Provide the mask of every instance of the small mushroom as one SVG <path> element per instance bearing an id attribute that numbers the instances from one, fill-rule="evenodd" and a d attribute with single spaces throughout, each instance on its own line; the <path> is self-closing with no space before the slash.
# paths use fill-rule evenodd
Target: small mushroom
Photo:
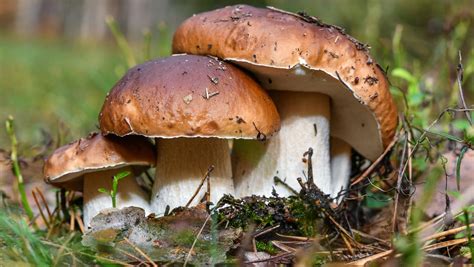
<path id="1" fill-rule="evenodd" d="M 84 213 L 83 223 L 87 228 L 92 218 L 104 209 L 112 207 L 111 197 L 98 191 L 100 187 L 110 191 L 112 187 L 112 179 L 114 175 L 124 171 L 131 172 L 128 176 L 120 180 L 116 197 L 117 203 L 117 208 L 132 206 L 140 207 L 149 213 L 149 198 L 135 180 L 136 173 L 155 164 L 156 160 L 153 145 L 146 138 L 135 136 L 121 138 L 114 136 L 105 137 L 96 133 L 92 133 L 86 138 L 82 138 L 59 148 L 45 161 L 43 172 L 47 183 L 70 190 L 83 192 L 84 203 L 83 208 Z"/>
<path id="2" fill-rule="evenodd" d="M 209 54 L 236 64 L 255 75 L 265 89 L 271 90 L 269 94 L 275 102 L 282 120 L 282 130 L 266 144 L 247 141 L 238 141 L 234 143 L 233 163 L 234 175 L 237 197 L 252 194 L 269 194 L 274 186 L 279 195 L 290 195 L 291 191 L 284 186 L 273 184 L 273 177 L 278 176 L 295 189 L 299 187 L 296 177 L 303 176 L 305 164 L 300 158 L 309 147 L 314 148 L 313 163 L 315 182 L 323 192 L 334 196 L 348 184 L 352 148 L 370 160 L 375 160 L 394 138 L 397 124 L 397 111 L 389 91 L 389 82 L 370 56 L 366 46 L 345 33 L 341 28 L 325 24 L 316 18 L 301 14 L 294 14 L 272 8 L 257 8 L 245 5 L 227 7 L 195 15 L 181 24 L 173 36 L 173 53 Z M 338 138 L 332 145 L 336 157 L 331 168 L 330 136 Z M 248 15 L 232 21 L 221 19 L 231 17 L 237 11 Z M 213 49 L 201 52 L 194 47 L 210 43 Z M 259 159 L 255 160 L 255 151 L 265 151 Z"/>
<path id="3" fill-rule="evenodd" d="M 156 139 L 157 158 L 156 172 L 151 201 L 152 211 L 161 215 L 168 205 L 172 208 L 185 205 L 197 189 L 208 168 L 213 165 L 214 169 L 211 175 L 211 201 L 215 203 L 224 194 L 234 194 L 234 187 L 232 178 L 230 153 L 228 139 L 253 139 L 272 136 L 280 127 L 279 116 L 273 102 L 263 89 L 249 76 L 237 68 L 211 57 L 184 55 L 176 55 L 169 57 L 150 61 L 130 69 L 127 73 L 112 89 L 102 108 L 99 119 L 101 131 L 105 134 L 113 134 L 121 136 L 132 135 L 140 135 Z M 205 193 L 202 189 L 191 204 L 197 204 Z"/>

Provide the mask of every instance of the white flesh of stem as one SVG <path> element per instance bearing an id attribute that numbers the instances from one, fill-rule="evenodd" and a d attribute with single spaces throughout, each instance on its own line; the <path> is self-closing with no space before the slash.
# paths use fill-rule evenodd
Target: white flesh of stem
<path id="1" fill-rule="evenodd" d="M 342 190 L 347 188 L 350 179 L 351 169 L 351 146 L 343 140 L 336 138 L 331 138 L 331 164 L 332 186 L 333 184 L 332 190 L 328 192 L 333 197 L 337 197 L 339 193 Z M 337 199 L 337 203 L 341 201 L 343 197 L 342 196 Z"/>
<path id="2" fill-rule="evenodd" d="M 84 225 L 88 227 L 92 218 L 105 208 L 112 208 L 112 200 L 110 195 L 98 191 L 99 188 L 105 188 L 109 193 L 112 189 L 113 176 L 123 171 L 130 171 L 130 175 L 118 181 L 118 187 L 116 199 L 117 208 L 120 208 L 132 206 L 143 208 L 148 215 L 149 211 L 149 198 L 145 192 L 139 186 L 133 174 L 131 167 L 123 167 L 125 168 L 107 170 L 86 174 L 84 177 L 84 190 L 83 194 L 84 200 L 84 204 L 83 208 L 84 212 Z"/>
<path id="3" fill-rule="evenodd" d="M 330 100 L 328 96 L 316 93 L 290 92 L 284 91 L 270 91 L 269 95 L 273 98 L 281 117 L 281 131 L 265 142 L 246 140 L 234 140 L 233 165 L 236 193 L 237 198 L 254 194 L 270 196 L 273 187 L 280 196 L 288 196 L 293 193 L 282 184 L 274 184 L 273 177 L 277 176 L 286 182 L 289 186 L 297 191 L 301 189 L 296 178 L 301 177 L 306 181 L 307 164 L 303 163 L 303 154 L 311 147 L 315 150 L 312 158 L 313 162 L 314 181 L 323 192 L 329 193 L 332 189 L 329 148 L 330 122 Z"/>
<path id="4" fill-rule="evenodd" d="M 172 209 L 181 206 L 185 206 L 199 186 L 202 179 L 211 165 L 214 165 L 214 169 L 211 173 L 210 178 L 211 190 L 211 201 L 215 204 L 225 194 L 234 194 L 234 190 L 233 181 L 231 175 L 231 166 L 229 145 L 227 140 L 214 138 L 176 138 L 172 139 L 156 139 L 157 153 L 157 162 L 155 180 L 152 193 L 151 204 L 152 211 L 158 215 L 163 215 L 167 205 Z M 203 186 L 191 204 L 191 206 L 198 204 L 205 194 L 207 190 L 207 182 L 204 182 Z"/>

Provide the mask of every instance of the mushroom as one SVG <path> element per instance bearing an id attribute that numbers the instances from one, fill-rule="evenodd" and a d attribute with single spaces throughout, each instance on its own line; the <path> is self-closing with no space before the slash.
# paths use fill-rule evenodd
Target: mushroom
<path id="1" fill-rule="evenodd" d="M 199 14 L 189 18 L 178 27 L 173 39 L 173 52 L 216 56 L 240 66 L 254 74 L 264 88 L 269 90 L 281 116 L 282 128 L 278 135 L 265 144 L 248 141 L 239 141 L 234 144 L 235 152 L 233 157 L 236 195 L 241 196 L 252 194 L 268 194 L 273 186 L 272 177 L 277 176 L 285 180 L 290 187 L 299 188 L 296 177 L 301 176 L 305 164 L 301 159 L 304 152 L 310 147 L 314 148 L 315 183 L 326 193 L 334 196 L 349 182 L 350 152 L 351 147 L 370 160 L 375 160 L 384 150 L 394 137 L 397 124 L 397 111 L 389 91 L 389 85 L 383 71 L 370 56 L 366 45 L 359 42 L 338 27 L 324 24 L 318 19 L 302 13 L 296 14 L 271 8 L 256 8 L 244 5 L 237 5 Z M 332 168 L 335 175 L 331 175 L 330 136 L 341 139 L 334 152 L 338 155 L 339 163 Z M 263 151 L 267 151 L 256 162 L 248 151 Z M 282 195 L 288 195 L 292 192 L 283 186 L 276 186 L 276 192 Z M 247 148 L 242 153 L 241 145 Z"/>
<path id="2" fill-rule="evenodd" d="M 109 191 L 112 187 L 112 179 L 114 175 L 124 171 L 131 172 L 128 176 L 120 180 L 116 198 L 118 208 L 130 206 L 137 206 L 149 213 L 149 198 L 136 181 L 132 166 L 147 168 L 156 162 L 153 146 L 149 141 L 142 137 L 131 137 L 121 138 L 114 136 L 105 137 L 96 133 L 92 133 L 86 138 L 82 138 L 59 148 L 45 161 L 43 172 L 47 183 L 70 190 L 83 192 L 83 206 L 84 224 L 87 228 L 92 218 L 104 209 L 112 207 L 111 197 L 98 191 L 101 187 Z"/>
<path id="3" fill-rule="evenodd" d="M 134 67 L 112 88 L 105 101 L 99 117 L 101 131 L 106 134 L 110 133 L 121 136 L 132 135 L 142 135 L 156 139 L 157 158 L 155 179 L 152 194 L 151 205 L 152 211 L 158 214 L 164 213 L 168 204 L 172 208 L 185 205 L 197 189 L 207 169 L 213 164 L 214 168 L 210 179 L 212 191 L 210 200 L 215 203 L 223 194 L 234 194 L 234 189 L 231 170 L 230 150 L 227 139 L 266 139 L 278 131 L 280 123 L 276 108 L 268 95 L 253 79 L 237 68 L 215 58 L 189 55 L 175 55 L 170 57 L 150 61 Z M 197 204 L 204 194 L 203 189 L 191 204 Z"/>

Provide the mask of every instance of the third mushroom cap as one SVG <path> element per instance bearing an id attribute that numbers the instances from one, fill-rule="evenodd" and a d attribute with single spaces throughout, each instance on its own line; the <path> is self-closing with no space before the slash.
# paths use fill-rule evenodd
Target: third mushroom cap
<path id="1" fill-rule="evenodd" d="M 337 138 L 342 146 L 351 147 L 370 160 L 375 160 L 394 138 L 397 124 L 397 111 L 389 91 L 389 84 L 383 72 L 369 55 L 367 46 L 357 41 L 338 27 L 324 24 L 316 18 L 301 14 L 294 14 L 272 8 L 256 8 L 244 5 L 237 5 L 199 14 L 187 19 L 176 31 L 173 41 L 173 52 L 213 55 L 237 64 L 253 73 L 265 88 L 270 90 L 282 118 L 282 131 L 266 144 L 253 144 L 255 148 L 266 152 L 257 164 L 246 151 L 249 143 L 242 142 L 235 144 L 235 164 L 236 190 L 238 196 L 254 193 L 267 194 L 271 191 L 272 182 L 260 182 L 263 176 L 267 181 L 275 175 L 286 179 L 290 186 L 297 188 L 296 177 L 301 176 L 305 164 L 300 159 L 309 146 L 314 148 L 315 180 L 324 192 L 334 195 L 347 184 L 348 171 L 338 177 L 331 176 L 329 144 L 330 136 Z M 350 152 L 343 147 L 345 166 L 335 166 L 331 170 L 347 169 L 347 161 L 350 165 Z M 284 188 L 277 188 L 278 193 L 289 194 Z"/>

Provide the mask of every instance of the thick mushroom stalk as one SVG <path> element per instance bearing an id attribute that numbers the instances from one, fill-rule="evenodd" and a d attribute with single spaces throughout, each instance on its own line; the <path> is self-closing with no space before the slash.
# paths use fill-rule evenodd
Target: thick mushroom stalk
<path id="1" fill-rule="evenodd" d="M 333 197 L 337 198 L 336 201 L 341 201 L 343 197 L 342 190 L 347 188 L 350 178 L 352 163 L 351 161 L 352 149 L 350 145 L 344 141 L 338 138 L 333 137 L 330 139 L 331 153 L 331 170 L 332 188 L 327 193 Z"/>
<path id="2" fill-rule="evenodd" d="M 330 128 L 330 100 L 328 96 L 317 93 L 289 92 L 284 91 L 271 91 L 270 94 L 278 109 L 281 119 L 282 126 L 280 132 L 270 140 L 264 143 L 256 141 L 242 140 L 235 141 L 233 159 L 236 196 L 241 197 L 253 194 L 260 195 L 270 195 L 273 187 L 280 196 L 290 196 L 293 192 L 282 184 L 274 184 L 272 177 L 277 176 L 292 188 L 298 190 L 299 186 L 296 177 L 304 177 L 307 166 L 303 161 L 303 155 L 310 147 L 314 148 L 313 160 L 314 178 L 315 182 L 324 193 L 332 192 L 329 140 Z"/>
<path id="3" fill-rule="evenodd" d="M 93 217 L 103 210 L 108 208 L 112 208 L 112 200 L 110 195 L 100 192 L 99 189 L 103 188 L 109 192 L 112 190 L 112 186 L 113 176 L 124 171 L 131 172 L 128 176 L 119 180 L 116 198 L 116 208 L 120 208 L 132 206 L 143 208 L 146 214 L 148 214 L 150 210 L 149 205 L 149 198 L 144 191 L 137 183 L 131 167 L 126 167 L 119 169 L 112 169 L 84 174 L 83 201 L 83 215 L 84 225 L 88 227 Z"/>
<path id="4" fill-rule="evenodd" d="M 224 139 L 212 138 L 177 138 L 173 139 L 157 139 L 157 163 L 155 181 L 152 192 L 151 207 L 154 212 L 161 215 L 165 211 L 167 204 L 172 209 L 179 206 L 185 206 L 198 188 L 208 169 L 212 164 L 214 168 L 209 178 L 211 187 L 210 194 L 210 199 L 214 204 L 225 194 L 234 194 L 234 187 L 232 177 L 230 155 L 228 141 Z M 207 190 L 205 182 L 204 185 L 191 203 L 191 206 L 198 204 L 205 194 Z"/>

